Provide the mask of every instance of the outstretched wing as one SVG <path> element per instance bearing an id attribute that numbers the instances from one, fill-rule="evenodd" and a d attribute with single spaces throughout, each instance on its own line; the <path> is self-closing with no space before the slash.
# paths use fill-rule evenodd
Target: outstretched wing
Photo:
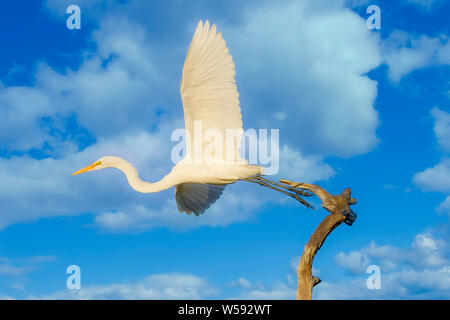
<path id="1" fill-rule="evenodd" d="M 210 29 L 208 21 L 203 25 L 201 20 L 198 25 L 189 49 L 184 66 L 180 89 L 183 103 L 186 129 L 190 135 L 190 139 L 186 139 L 186 153 L 194 159 L 204 154 L 202 149 L 194 148 L 194 126 L 200 123 L 203 133 L 210 128 L 221 134 L 223 151 L 216 154 L 217 159 L 240 160 L 238 152 L 242 137 L 242 118 L 239 103 L 239 96 L 235 82 L 235 70 L 233 61 L 221 33 L 217 33 L 215 24 Z M 233 130 L 234 139 L 226 139 L 226 130 Z M 203 149 L 208 145 L 203 142 Z"/>
<path id="2" fill-rule="evenodd" d="M 199 183 L 183 183 L 176 186 L 175 191 L 175 196 L 179 212 L 185 212 L 189 214 L 193 213 L 197 216 L 201 214 L 213 204 L 221 195 L 226 185 L 203 184 Z"/>

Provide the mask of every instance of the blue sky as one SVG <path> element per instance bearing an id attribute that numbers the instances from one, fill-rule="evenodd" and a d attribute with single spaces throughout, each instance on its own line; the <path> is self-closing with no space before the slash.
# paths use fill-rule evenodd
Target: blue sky
<path id="1" fill-rule="evenodd" d="M 0 31 L 0 145 L 0 298 L 37 298 L 157 298 L 258 298 L 295 299 L 295 268 L 305 242 L 326 213 L 322 210 L 308 210 L 261 187 L 243 182 L 227 187 L 223 197 L 200 218 L 178 214 L 172 190 L 146 196 L 131 190 L 120 173 L 112 170 L 72 177 L 71 173 L 107 154 L 121 155 L 136 165 L 144 179 L 155 181 L 170 171 L 171 131 L 184 125 L 179 85 L 184 57 L 198 21 L 209 19 L 222 32 L 235 62 L 244 128 L 276 128 L 280 130 L 280 173 L 275 178 L 317 183 L 335 194 L 350 186 L 359 203 L 354 208 L 359 217 L 352 227 L 344 225 L 335 230 L 316 257 L 314 271 L 323 281 L 314 291 L 315 298 L 334 299 L 448 299 L 450 290 L 450 106 L 450 52 L 448 16 L 450 2 L 435 0 L 361 1 L 213 1 L 52 1 L 16 1 L 1 5 Z M 66 268 L 73 264 L 81 266 L 81 291 L 66 290 Z M 81 7 L 81 30 L 67 30 L 65 9 L 72 3 Z M 366 8 L 374 3 L 381 8 L 381 30 L 368 30 Z M 366 267 L 375 264 L 381 267 L 381 290 L 368 290 Z"/>

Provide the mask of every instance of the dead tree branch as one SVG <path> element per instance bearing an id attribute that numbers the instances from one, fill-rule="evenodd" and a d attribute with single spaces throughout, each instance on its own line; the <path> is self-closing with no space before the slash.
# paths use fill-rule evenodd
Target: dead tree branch
<path id="1" fill-rule="evenodd" d="M 297 274 L 298 278 L 297 291 L 297 300 L 311 300 L 313 287 L 322 281 L 312 275 L 312 267 L 314 258 L 317 252 L 322 246 L 328 235 L 343 222 L 351 226 L 356 218 L 356 214 L 351 210 L 350 205 L 356 204 L 356 199 L 351 197 L 351 192 L 350 188 L 343 190 L 341 194 L 336 196 L 330 194 L 320 186 L 312 184 L 300 183 L 293 182 L 286 180 L 280 180 L 280 182 L 292 188 L 297 188 L 309 191 L 315 194 L 321 199 L 323 208 L 330 212 L 319 225 L 311 236 L 305 247 L 298 266 Z"/>

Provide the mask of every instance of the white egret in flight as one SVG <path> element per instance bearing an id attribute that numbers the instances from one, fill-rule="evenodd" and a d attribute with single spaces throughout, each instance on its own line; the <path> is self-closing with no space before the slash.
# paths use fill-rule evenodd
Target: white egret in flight
<path id="1" fill-rule="evenodd" d="M 269 186 L 266 179 L 259 176 L 263 173 L 261 166 L 251 165 L 239 157 L 238 151 L 242 136 L 242 120 L 239 102 L 239 96 L 235 82 L 235 70 L 233 61 L 221 33 L 217 33 L 215 24 L 210 28 L 208 20 L 205 24 L 200 21 L 193 37 L 184 65 L 180 88 L 185 118 L 186 140 L 186 154 L 190 155 L 191 160 L 203 157 L 204 150 L 200 148 L 193 148 L 194 142 L 194 128 L 195 122 L 201 123 L 203 130 L 212 129 L 226 137 L 226 130 L 233 130 L 238 133 L 236 139 L 224 141 L 226 152 L 235 152 L 231 157 L 224 152 L 214 155 L 225 161 L 213 163 L 193 163 L 184 159 L 177 163 L 167 175 L 157 182 L 151 183 L 141 180 L 135 167 L 122 158 L 114 156 L 105 156 L 89 166 L 74 173 L 73 175 L 85 172 L 111 167 L 116 168 L 124 173 L 131 187 L 135 190 L 142 193 L 152 193 L 161 191 L 175 186 L 175 197 L 179 211 L 197 215 L 203 212 L 220 197 L 226 185 L 241 180 L 246 180 Z M 302 193 L 288 194 L 305 204 L 303 200 L 297 195 L 307 195 Z"/>

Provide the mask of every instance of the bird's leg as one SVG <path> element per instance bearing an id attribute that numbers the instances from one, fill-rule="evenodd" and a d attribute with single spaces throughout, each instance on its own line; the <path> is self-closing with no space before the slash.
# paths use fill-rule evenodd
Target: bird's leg
<path id="1" fill-rule="evenodd" d="M 313 195 L 309 193 L 302 190 L 291 187 L 284 186 L 275 182 L 269 180 L 261 177 L 262 176 L 253 176 L 255 177 L 250 177 L 243 180 L 259 184 L 280 192 L 289 196 L 295 199 L 304 205 L 308 208 L 313 208 L 313 206 L 311 205 L 302 198 L 301 199 L 300 195 L 306 196 L 310 196 Z"/>
<path id="2" fill-rule="evenodd" d="M 290 191 L 302 196 L 306 196 L 308 197 L 313 195 L 312 193 L 308 192 L 304 189 L 297 187 L 295 187 L 285 184 L 284 185 L 267 179 L 261 176 L 254 176 L 253 178 L 257 179 L 276 186 Z M 283 181 L 285 180 L 280 180 Z"/>

